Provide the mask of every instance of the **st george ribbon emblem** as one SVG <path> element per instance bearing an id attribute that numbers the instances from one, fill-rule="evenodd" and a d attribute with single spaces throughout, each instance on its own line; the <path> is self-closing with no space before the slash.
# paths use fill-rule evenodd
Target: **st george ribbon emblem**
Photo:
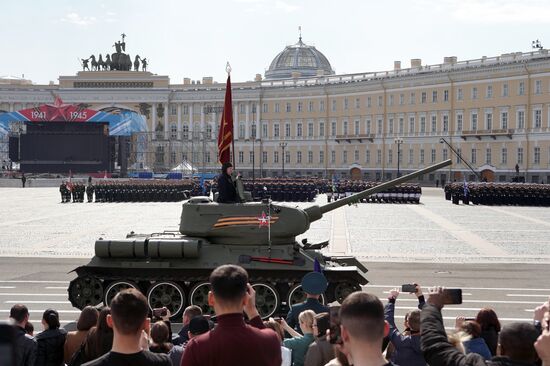
<path id="1" fill-rule="evenodd" d="M 270 221 L 271 217 L 266 215 L 267 214 L 263 211 L 262 210 L 262 214 L 259 218 L 258 216 L 257 219 L 259 222 L 259 226 L 260 228 L 266 226 L 264 227 L 269 227 L 270 225 Z"/>

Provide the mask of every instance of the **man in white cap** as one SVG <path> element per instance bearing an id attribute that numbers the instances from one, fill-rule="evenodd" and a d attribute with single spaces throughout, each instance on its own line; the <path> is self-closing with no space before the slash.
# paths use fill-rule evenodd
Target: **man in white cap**
<path id="1" fill-rule="evenodd" d="M 330 311 L 328 307 L 324 305 L 319 301 L 320 295 L 324 293 L 328 286 L 328 282 L 325 276 L 319 272 L 309 272 L 303 277 L 301 285 L 303 290 L 306 295 L 306 300 L 303 302 L 292 306 L 286 317 L 286 321 L 290 327 L 294 328 L 296 331 L 300 332 L 298 317 L 300 313 L 306 310 L 312 310 L 317 314 Z"/>

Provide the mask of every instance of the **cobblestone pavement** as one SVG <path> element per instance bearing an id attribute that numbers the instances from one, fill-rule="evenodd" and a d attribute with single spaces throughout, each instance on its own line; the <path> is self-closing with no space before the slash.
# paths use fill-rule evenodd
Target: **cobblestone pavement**
<path id="1" fill-rule="evenodd" d="M 332 240 L 327 252 L 353 254 L 367 261 L 408 261 L 452 263 L 511 262 L 550 263 L 550 209 L 541 207 L 477 206 L 453 205 L 444 199 L 442 189 L 424 188 L 420 205 L 402 204 L 359 204 L 355 206 L 347 206 L 327 214 L 320 220 L 312 224 L 309 232 L 299 238 L 307 237 L 310 242 Z M 181 203 L 79 203 L 61 204 L 58 190 L 54 188 L 0 188 L 0 256 L 89 257 L 93 255 L 94 242 L 98 237 L 121 238 L 131 231 L 146 233 L 178 229 Z M 325 195 L 320 195 L 317 204 L 326 202 Z M 310 204 L 293 204 L 304 207 Z"/>

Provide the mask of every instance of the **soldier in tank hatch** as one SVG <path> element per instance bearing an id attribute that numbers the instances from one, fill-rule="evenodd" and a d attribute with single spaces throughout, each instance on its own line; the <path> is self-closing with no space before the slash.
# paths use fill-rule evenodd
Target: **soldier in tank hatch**
<path id="1" fill-rule="evenodd" d="M 317 314 L 330 311 L 328 307 L 324 305 L 319 301 L 320 295 L 324 293 L 328 286 L 328 282 L 325 276 L 319 272 L 310 272 L 305 275 L 302 280 L 301 286 L 306 295 L 306 301 L 292 306 L 286 318 L 286 321 L 290 327 L 294 328 L 296 331 L 300 332 L 298 317 L 300 313 L 306 310 L 312 310 Z"/>
<path id="2" fill-rule="evenodd" d="M 239 200 L 236 189 L 235 184 L 231 176 L 233 172 L 233 164 L 227 162 L 222 165 L 222 173 L 218 176 L 217 180 L 218 198 L 218 203 L 237 203 Z"/>

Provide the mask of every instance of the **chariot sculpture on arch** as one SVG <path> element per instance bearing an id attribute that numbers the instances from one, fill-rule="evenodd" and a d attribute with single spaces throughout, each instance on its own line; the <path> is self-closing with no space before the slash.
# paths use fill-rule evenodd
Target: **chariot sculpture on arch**
<path id="1" fill-rule="evenodd" d="M 140 65 L 141 67 L 141 71 L 146 71 L 148 63 L 147 58 L 143 58 L 138 55 L 135 56 L 133 64 L 130 55 L 126 53 L 126 42 L 125 44 L 126 33 L 121 33 L 121 40 L 117 41 L 111 46 L 115 48 L 115 53 L 110 54 L 106 52 L 104 60 L 102 54 L 97 57 L 93 54 L 89 57 L 85 59 L 78 59 L 84 71 L 88 70 L 89 71 L 131 71 L 133 66 L 133 71 L 140 71 Z M 90 70 L 89 64 L 91 64 L 91 68 Z"/>

